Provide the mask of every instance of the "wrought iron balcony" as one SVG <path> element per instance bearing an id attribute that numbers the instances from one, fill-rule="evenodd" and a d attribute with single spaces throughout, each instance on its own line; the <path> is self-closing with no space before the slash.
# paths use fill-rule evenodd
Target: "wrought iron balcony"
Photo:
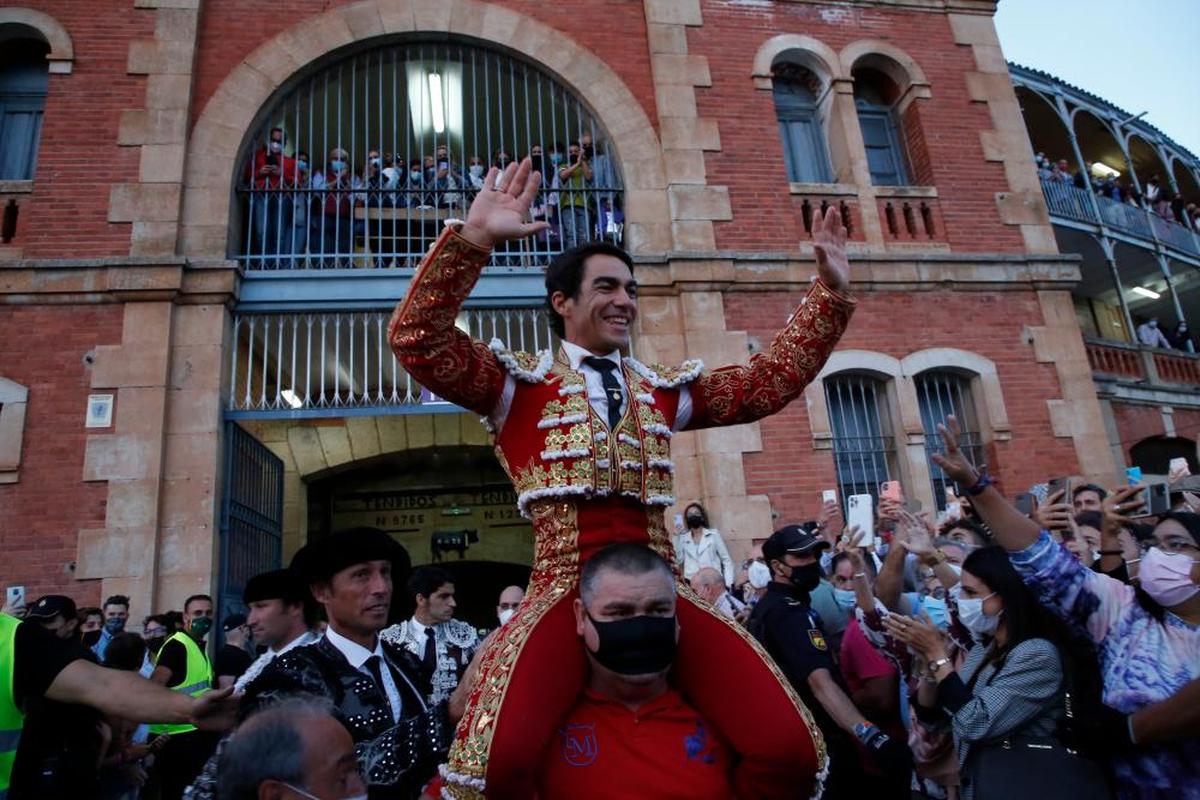
<path id="1" fill-rule="evenodd" d="M 413 189 L 359 189 L 356 184 L 345 188 L 248 188 L 238 191 L 248 227 L 236 259 L 246 271 L 275 270 L 317 270 L 382 268 L 415 268 L 438 236 L 447 219 L 464 219 L 479 189 L 460 189 L 456 183 Z M 489 265 L 505 267 L 543 267 L 550 259 L 573 246 L 597 240 L 621 245 L 623 230 L 620 190 L 548 188 L 536 197 L 529 220 L 546 220 L 551 228 L 537 236 L 500 246 L 493 254 Z"/>
<path id="2" fill-rule="evenodd" d="M 1097 195 L 1095 207 L 1089 197 L 1090 191 L 1065 182 L 1042 180 L 1042 188 L 1051 216 L 1092 225 L 1103 224 L 1112 230 L 1150 242 L 1158 241 L 1176 250 L 1195 256 L 1200 255 L 1200 241 L 1194 233 L 1174 220 L 1167 220 L 1140 207 Z"/>
<path id="3" fill-rule="evenodd" d="M 227 411 L 231 417 L 297 417 L 462 410 L 422 388 L 393 356 L 387 341 L 387 327 L 391 311 L 327 312 L 234 315 Z M 463 310 L 458 319 L 458 327 L 483 342 L 498 339 L 512 349 L 535 351 L 558 346 L 544 308 L 479 308 Z"/>

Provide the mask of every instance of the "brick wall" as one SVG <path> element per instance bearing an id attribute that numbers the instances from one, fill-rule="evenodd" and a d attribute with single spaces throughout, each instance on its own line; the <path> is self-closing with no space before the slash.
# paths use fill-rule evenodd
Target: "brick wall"
<path id="1" fill-rule="evenodd" d="M 642 0 L 612 0 L 602 3 L 569 0 L 547 3 L 536 0 L 512 0 L 489 4 L 504 6 L 565 32 L 577 42 L 605 60 L 626 83 L 652 121 L 657 120 L 650 74 L 650 60 Z M 352 0 L 206 0 L 202 16 L 192 114 L 193 121 L 231 68 L 262 44 L 301 20 L 317 15 L 330 8 L 348 4 Z"/>
<path id="2" fill-rule="evenodd" d="M 722 151 L 707 154 L 708 183 L 729 186 L 734 221 L 716 223 L 717 244 L 720 248 L 755 250 L 792 250 L 804 234 L 785 213 L 769 213 L 789 207 L 788 185 L 770 91 L 756 90 L 751 81 L 753 57 L 765 41 L 781 33 L 800 33 L 817 38 L 837 52 L 855 39 L 881 39 L 902 48 L 921 66 L 930 84 L 932 98 L 918 102 L 930 170 L 918 158 L 914 168 L 918 175 L 930 175 L 941 196 L 946 227 L 945 238 L 955 250 L 971 252 L 1025 252 L 1020 231 L 1001 224 L 993 194 L 1007 188 L 1002 165 L 985 161 L 978 132 L 993 127 L 986 105 L 970 101 L 964 74 L 977 68 L 970 48 L 957 46 L 945 15 L 907 11 L 776 3 L 738 5 L 710 1 L 704 3 L 704 26 L 688 30 L 689 52 L 707 57 L 714 85 L 696 90 L 699 115 L 719 121 Z"/>
<path id="3" fill-rule="evenodd" d="M 155 11 L 133 9 L 133 0 L 44 0 L 27 4 L 56 18 L 67 30 L 73 41 L 75 57 L 71 74 L 51 74 L 32 195 L 19 196 L 20 216 L 14 246 L 22 249 L 25 258 L 66 258 L 126 255 L 129 251 L 130 225 L 107 223 L 110 185 L 137 179 L 140 151 L 116 145 L 121 111 L 144 106 L 145 77 L 126 74 L 129 41 L 153 37 Z"/>
<path id="4" fill-rule="evenodd" d="M 74 581 L 69 567 L 76 559 L 76 545 L 79 528 L 104 528 L 107 483 L 82 483 L 86 432 L 84 420 L 91 375 L 82 358 L 98 345 L 120 343 L 122 329 L 122 306 L 112 305 L 3 307 L 0 312 L 0 373 L 29 389 L 19 482 L 0 486 L 0 551 L 6 555 L 0 562 L 0 585 L 25 585 L 29 603 L 44 593 L 67 593 L 80 604 L 99 603 L 100 581 Z"/>
<path id="5" fill-rule="evenodd" d="M 998 443 L 989 456 L 991 469 L 1008 491 L 1021 491 L 1034 482 L 1078 469 L 1072 439 L 1054 437 L 1045 399 L 1061 395 L 1054 365 L 1034 362 L 1032 349 L 1021 340 L 1022 325 L 1038 325 L 1042 315 L 1033 292 L 997 294 L 940 292 L 861 294 L 857 312 L 838 348 L 870 350 L 901 358 L 913 352 L 934 347 L 954 347 L 981 355 L 995 362 L 1012 431 L 1011 441 Z M 769 494 L 773 509 L 782 515 L 781 522 L 813 518 L 819 507 L 821 490 L 837 486 L 831 450 L 814 451 L 806 406 L 799 400 L 777 415 L 762 421 L 762 441 L 771 445 L 765 451 L 744 456 L 747 492 Z M 766 346 L 775 332 L 774 323 L 785 318 L 802 296 L 798 293 L 748 293 L 728 293 L 725 298 L 727 325 L 732 329 L 744 329 Z M 932 309 L 952 309 L 950 314 L 933 313 Z"/>

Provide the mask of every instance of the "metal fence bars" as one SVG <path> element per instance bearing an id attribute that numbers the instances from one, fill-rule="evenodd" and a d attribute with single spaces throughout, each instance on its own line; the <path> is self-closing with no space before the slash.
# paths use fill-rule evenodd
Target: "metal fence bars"
<path id="1" fill-rule="evenodd" d="M 486 170 L 531 155 L 542 176 L 542 189 L 534 200 L 530 218 L 551 223 L 548 232 L 498 248 L 491 263 L 501 266 L 533 266 L 574 245 L 593 240 L 622 241 L 624 219 L 621 173 L 600 125 L 579 100 L 540 68 L 484 47 L 450 42 L 397 43 L 350 55 L 312 75 L 273 103 L 242 155 L 235 208 L 241 222 L 230 227 L 241 234 L 232 254 L 245 270 L 415 267 L 448 218 L 464 218 L 474 197 L 484 189 Z"/>
<path id="2" fill-rule="evenodd" d="M 235 611 L 243 610 L 242 591 L 251 576 L 282 567 L 283 461 L 234 422 L 228 422 L 225 429 L 225 479 L 223 489 L 220 537 L 220 566 L 218 590 L 218 618 L 223 619 Z"/>
<path id="3" fill-rule="evenodd" d="M 857 494 L 869 494 L 877 499 L 881 483 L 890 479 L 896 472 L 894 466 L 895 444 L 884 384 L 875 378 L 850 372 L 827 378 L 824 383 L 833 437 L 833 447 L 840 499 L 844 505 L 847 497 Z"/>
<path id="4" fill-rule="evenodd" d="M 971 394 L 969 378 L 961 374 L 945 370 L 934 370 L 919 374 L 914 380 L 925 438 L 926 456 L 945 452 L 945 447 L 937 428 L 938 424 L 943 424 L 948 416 L 955 415 L 961 430 L 958 440 L 959 446 L 974 465 L 983 464 L 983 449 L 978 420 Z M 957 495 L 961 495 L 964 489 L 953 481 L 930 458 L 928 462 L 936 508 L 942 511 L 946 505 L 946 490 L 951 489 Z"/>
<path id="5" fill-rule="evenodd" d="M 235 416 L 302 416 L 347 415 L 357 409 L 439 410 L 455 408 L 420 386 L 395 358 L 386 339 L 391 311 L 292 313 L 243 313 L 234 315 L 227 409 Z M 506 308 L 468 308 L 459 314 L 457 327 L 485 343 L 497 338 L 511 349 L 534 352 L 559 346 L 542 307 L 510 307 Z"/>

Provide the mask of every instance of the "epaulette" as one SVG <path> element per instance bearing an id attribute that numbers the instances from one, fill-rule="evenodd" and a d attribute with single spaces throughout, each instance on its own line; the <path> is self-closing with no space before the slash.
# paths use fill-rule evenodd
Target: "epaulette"
<path id="1" fill-rule="evenodd" d="M 678 366 L 672 367 L 659 364 L 655 364 L 648 366 L 631 357 L 627 357 L 623 360 L 633 371 L 640 375 L 656 388 L 673 388 L 690 383 L 700 375 L 704 368 L 703 362 L 698 359 L 688 359 Z"/>
<path id="2" fill-rule="evenodd" d="M 515 378 L 530 383 L 541 383 L 545 378 L 553 363 L 553 355 L 549 349 L 534 353 L 507 349 L 499 339 L 493 339 L 490 343 L 490 348 L 504 368 Z"/>

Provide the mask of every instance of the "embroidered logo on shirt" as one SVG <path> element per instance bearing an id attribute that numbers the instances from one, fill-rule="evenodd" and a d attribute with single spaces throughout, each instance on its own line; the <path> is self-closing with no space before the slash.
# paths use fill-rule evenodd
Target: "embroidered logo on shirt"
<path id="1" fill-rule="evenodd" d="M 579 767 L 588 766 L 594 763 L 598 754 L 598 746 L 593 724 L 570 724 L 559 731 L 561 743 L 562 756 L 568 765 Z"/>
<path id="2" fill-rule="evenodd" d="M 714 764 L 716 759 L 712 751 L 712 744 L 708 733 L 702 721 L 697 720 L 695 732 L 684 738 L 686 758 L 690 761 L 698 760 L 706 764 Z"/>
<path id="3" fill-rule="evenodd" d="M 817 629 L 809 629 L 808 634 L 810 641 L 814 647 L 820 650 L 828 650 L 826 641 L 821 631 Z"/>

